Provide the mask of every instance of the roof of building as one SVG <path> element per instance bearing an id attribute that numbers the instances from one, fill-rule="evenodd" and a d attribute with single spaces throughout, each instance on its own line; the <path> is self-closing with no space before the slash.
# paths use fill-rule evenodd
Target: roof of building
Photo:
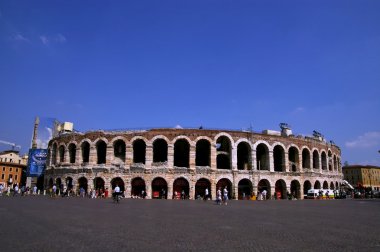
<path id="1" fill-rule="evenodd" d="M 379 166 L 369 165 L 347 165 L 349 166 L 344 166 L 341 168 L 346 169 L 364 169 L 362 168 L 367 169 L 380 169 L 380 167 Z"/>
<path id="2" fill-rule="evenodd" d="M 0 156 L 1 155 L 12 153 L 19 154 L 19 151 L 15 150 L 7 150 L 0 152 Z"/>

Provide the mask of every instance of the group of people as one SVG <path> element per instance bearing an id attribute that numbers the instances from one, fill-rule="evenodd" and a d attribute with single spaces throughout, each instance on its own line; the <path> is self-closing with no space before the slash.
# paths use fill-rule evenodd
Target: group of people
<path id="1" fill-rule="evenodd" d="M 221 187 L 218 188 L 216 196 L 216 203 L 219 205 L 223 205 L 221 204 L 227 205 L 227 201 L 229 200 L 228 195 L 227 185 L 225 188 L 224 186 L 223 193 Z"/>
<path id="2" fill-rule="evenodd" d="M 38 191 L 37 186 L 35 185 L 32 187 L 26 186 L 24 185 L 20 186 L 16 183 L 7 187 L 6 187 L 2 184 L 0 184 L 0 196 L 3 196 L 4 194 L 7 196 L 15 196 L 19 195 L 23 196 L 30 195 L 37 195 Z"/>

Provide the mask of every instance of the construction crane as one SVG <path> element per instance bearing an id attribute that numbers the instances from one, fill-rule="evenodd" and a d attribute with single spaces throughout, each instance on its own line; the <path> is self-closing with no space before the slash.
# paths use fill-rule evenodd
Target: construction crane
<path id="1" fill-rule="evenodd" d="M 9 142 L 1 140 L 0 139 L 0 143 L 7 145 L 11 145 L 12 146 L 12 150 L 15 150 L 15 148 L 21 149 L 21 146 L 19 145 L 15 145 L 17 144 Z"/>

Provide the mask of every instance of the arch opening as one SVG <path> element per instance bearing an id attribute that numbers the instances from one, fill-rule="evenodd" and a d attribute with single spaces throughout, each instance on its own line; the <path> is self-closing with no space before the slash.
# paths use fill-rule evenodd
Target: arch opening
<path id="1" fill-rule="evenodd" d="M 291 171 L 295 172 L 299 170 L 298 168 L 299 164 L 299 153 L 297 148 L 293 146 L 289 148 L 288 158 L 289 162 L 290 170 Z"/>
<path id="2" fill-rule="evenodd" d="M 242 142 L 238 144 L 237 149 L 237 165 L 238 170 L 251 170 L 252 166 L 251 165 L 251 148 L 249 144 L 245 142 Z"/>
<path id="3" fill-rule="evenodd" d="M 324 153 L 323 151 L 321 155 L 322 165 L 322 170 L 327 170 L 327 159 L 325 151 Z"/>
<path id="4" fill-rule="evenodd" d="M 114 162 L 119 163 L 123 163 L 125 162 L 126 154 L 126 145 L 124 141 L 120 139 L 118 140 L 116 140 L 113 145 L 114 151 Z"/>
<path id="5" fill-rule="evenodd" d="M 59 148 L 59 162 L 61 163 L 65 162 L 65 148 L 62 144 Z"/>
<path id="6" fill-rule="evenodd" d="M 136 178 L 135 178 L 131 181 L 131 185 L 132 189 L 131 191 L 132 197 L 138 197 L 145 198 L 146 194 L 146 186 L 145 182 L 142 178 L 138 177 Z"/>
<path id="7" fill-rule="evenodd" d="M 256 147 L 256 151 L 257 169 L 260 170 L 269 170 L 269 150 L 267 146 L 265 144 L 261 143 Z"/>
<path id="8" fill-rule="evenodd" d="M 304 183 L 303 191 L 304 197 L 307 197 L 307 194 L 310 189 L 312 189 L 312 186 L 310 181 L 306 180 Z"/>
<path id="9" fill-rule="evenodd" d="M 309 150 L 305 148 L 305 149 L 302 150 L 302 167 L 308 169 L 310 168 L 310 154 Z"/>
<path id="10" fill-rule="evenodd" d="M 187 180 L 183 178 L 177 178 L 173 183 L 173 193 L 172 198 L 175 199 L 188 199 L 189 197 L 189 184 Z"/>
<path id="11" fill-rule="evenodd" d="M 80 190 L 82 187 L 85 193 L 86 194 L 87 194 L 88 188 L 88 183 L 87 178 L 83 177 L 80 177 L 78 180 L 78 189 Z"/>
<path id="12" fill-rule="evenodd" d="M 231 194 L 232 196 L 232 184 L 230 180 L 225 178 L 222 179 L 221 179 L 217 182 L 216 186 L 216 190 L 220 189 L 223 195 L 223 189 L 226 188 L 227 188 L 228 194 L 228 198 L 231 199 L 232 199 Z"/>
<path id="13" fill-rule="evenodd" d="M 285 170 L 285 152 L 282 146 L 278 145 L 276 145 L 273 150 L 274 166 L 274 171 L 280 172 L 284 172 Z"/>
<path id="14" fill-rule="evenodd" d="M 268 199 L 270 199 L 271 195 L 271 187 L 269 181 L 265 179 L 263 179 L 259 181 L 258 186 L 258 191 L 262 196 L 263 194 L 264 189 L 266 192 L 266 196 L 265 200 Z"/>
<path id="15" fill-rule="evenodd" d="M 166 199 L 167 198 L 167 194 L 168 188 L 167 183 L 164 178 L 159 177 L 157 178 L 155 178 L 152 182 L 152 198 L 154 199 L 158 199 L 158 198 L 162 199 Z"/>
<path id="16" fill-rule="evenodd" d="M 120 190 L 122 194 L 125 190 L 125 184 L 122 178 L 118 177 L 113 178 L 111 181 L 111 186 L 113 191 L 114 189 L 117 185 L 118 185 L 120 189 Z"/>
<path id="17" fill-rule="evenodd" d="M 167 156 L 168 152 L 168 146 L 167 142 L 163 139 L 158 139 L 154 141 L 153 146 L 153 162 L 156 163 L 163 162 L 167 162 L 168 158 Z"/>
<path id="18" fill-rule="evenodd" d="M 319 170 L 320 164 L 319 155 L 317 150 L 314 150 L 313 153 L 313 169 L 315 170 Z"/>
<path id="19" fill-rule="evenodd" d="M 146 160 L 146 143 L 142 139 L 138 139 L 133 142 L 133 163 L 140 163 L 145 164 Z"/>
<path id="20" fill-rule="evenodd" d="M 301 187 L 299 181 L 295 180 L 294 179 L 291 183 L 290 191 L 292 198 L 299 199 L 301 199 L 302 195 L 301 194 Z"/>
<path id="21" fill-rule="evenodd" d="M 180 139 L 176 141 L 174 145 L 174 166 L 179 167 L 184 167 L 188 168 L 189 166 L 190 149 L 190 145 L 187 140 L 183 139 Z"/>
<path id="22" fill-rule="evenodd" d="M 222 136 L 218 138 L 216 143 L 217 149 L 217 168 L 220 169 L 231 169 L 231 143 L 228 137 L 224 136 Z"/>
<path id="23" fill-rule="evenodd" d="M 105 164 L 106 162 L 106 152 L 107 146 L 105 142 L 101 140 L 99 140 L 96 145 L 97 155 L 97 164 Z"/>
<path id="24" fill-rule="evenodd" d="M 204 139 L 200 139 L 202 140 L 197 141 L 196 146 L 196 166 L 206 166 L 210 167 L 211 151 L 211 145 L 209 141 Z"/>
<path id="25" fill-rule="evenodd" d="M 314 185 L 314 189 L 321 189 L 321 185 L 319 181 L 317 181 L 319 180 L 315 181 Z"/>
<path id="26" fill-rule="evenodd" d="M 241 200 L 248 200 L 252 194 L 252 188 L 253 190 L 252 182 L 248 179 L 243 179 L 239 181 L 238 186 L 238 199 Z"/>
<path id="27" fill-rule="evenodd" d="M 280 179 L 281 180 L 277 180 L 275 184 L 275 198 L 278 199 L 286 199 L 287 197 L 287 191 L 286 184 L 284 180 Z"/>
<path id="28" fill-rule="evenodd" d="M 73 143 L 71 143 L 68 148 L 69 150 L 69 159 L 71 160 L 69 160 L 71 164 L 74 164 L 76 159 L 76 145 Z"/>
<path id="29" fill-rule="evenodd" d="M 195 199 L 199 199 L 201 198 L 205 199 L 205 195 L 206 189 L 207 188 L 209 195 L 210 200 L 211 198 L 211 184 L 209 180 L 204 178 L 202 178 L 198 180 L 195 185 L 195 193 L 194 197 Z"/>
<path id="30" fill-rule="evenodd" d="M 82 156 L 82 162 L 85 163 L 89 163 L 90 148 L 90 144 L 86 141 L 84 142 L 83 142 L 81 146 Z"/>

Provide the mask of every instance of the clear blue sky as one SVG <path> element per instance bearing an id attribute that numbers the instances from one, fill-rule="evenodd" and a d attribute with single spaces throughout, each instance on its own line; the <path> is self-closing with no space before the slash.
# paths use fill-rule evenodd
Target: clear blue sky
<path id="1" fill-rule="evenodd" d="M 35 115 L 73 122 L 76 129 L 80 130 L 170 126 L 222 128 L 241 129 L 252 125 L 254 130 L 277 129 L 280 121 L 291 124 L 294 133 L 307 135 L 316 129 L 342 148 L 343 162 L 380 165 L 380 24 L 380 1 L 204 1 L 20 1 L 2 0 L 0 4 L 0 67 L 1 107 L 0 139 L 21 144 L 23 153 L 29 147 Z M 8 147 L 0 144 L 0 150 Z"/>

